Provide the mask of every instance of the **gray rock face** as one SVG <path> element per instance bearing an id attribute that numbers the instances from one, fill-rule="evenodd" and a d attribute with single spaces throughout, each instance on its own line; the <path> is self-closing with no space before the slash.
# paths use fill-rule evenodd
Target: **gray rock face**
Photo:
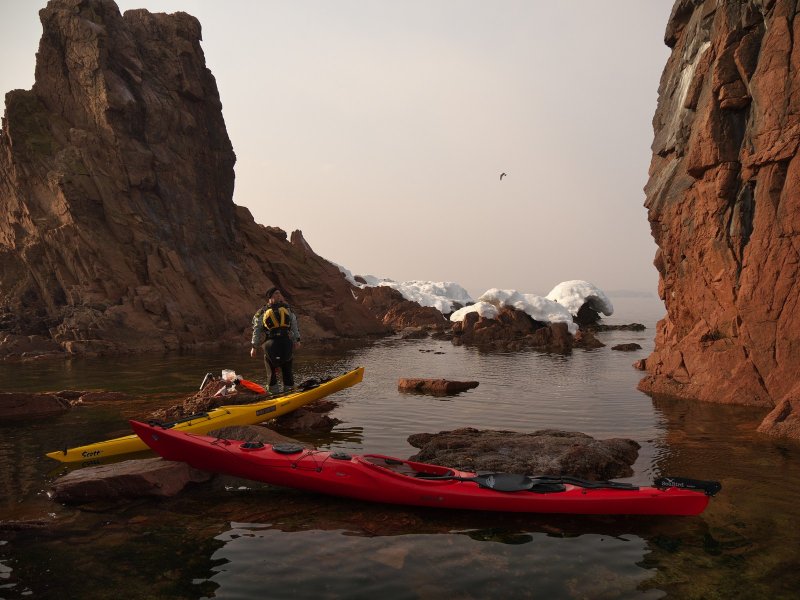
<path id="1" fill-rule="evenodd" d="M 409 436 L 408 443 L 421 450 L 409 459 L 465 470 L 505 472 L 532 475 L 569 475 L 590 480 L 602 480 L 631 476 L 640 445 L 633 440 L 620 438 L 597 440 L 583 433 L 552 430 L 543 430 L 529 433 L 495 430 L 478 430 L 471 427 L 433 434 L 423 433 Z"/>

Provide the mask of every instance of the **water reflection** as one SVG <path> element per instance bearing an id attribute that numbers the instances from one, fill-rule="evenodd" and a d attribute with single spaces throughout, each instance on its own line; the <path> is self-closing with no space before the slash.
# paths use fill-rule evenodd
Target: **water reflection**
<path id="1" fill-rule="evenodd" d="M 629 597 L 658 598 L 664 595 L 656 590 L 642 591 L 639 586 L 652 576 L 652 569 L 640 566 L 646 551 L 646 543 L 636 535 L 623 539 L 586 534 L 571 538 L 553 537 L 540 532 L 492 533 L 503 538 L 486 540 L 488 530 L 458 533 L 454 535 L 404 534 L 397 538 L 377 537 L 354 537 L 350 532 L 316 530 L 288 533 L 258 524 L 232 523 L 230 529 L 216 538 L 224 544 L 212 557 L 219 562 L 210 581 L 217 586 L 216 594 L 226 597 L 247 597 L 248 591 L 262 589 L 274 581 L 287 582 L 277 589 L 269 586 L 269 598 L 385 598 L 492 597 L 597 598 Z"/>
<path id="2" fill-rule="evenodd" d="M 305 352 L 297 358 L 297 379 L 335 375 L 362 364 L 366 369 L 364 382 L 330 397 L 339 404 L 331 415 L 343 421 L 329 434 L 307 436 L 307 440 L 325 448 L 408 457 L 417 451 L 406 442 L 408 435 L 470 426 L 527 432 L 550 428 L 582 431 L 596 437 L 629 437 L 642 445 L 632 481 L 645 484 L 661 473 L 722 480 L 724 488 L 700 518 L 573 517 L 442 511 L 367 504 L 224 478 L 190 488 L 174 499 L 80 509 L 56 505 L 44 494 L 52 478 L 68 469 L 43 456 L 46 451 L 128 433 L 127 421 L 194 393 L 206 372 L 229 368 L 264 385 L 263 363 L 241 352 L 0 366 L 0 385 L 9 390 L 104 389 L 129 392 L 135 400 L 86 406 L 51 420 L 0 427 L 0 542 L 0 586 L 1 597 L 63 598 L 65 589 L 74 597 L 178 598 L 345 597 L 494 597 L 611 598 L 705 597 L 794 598 L 800 585 L 799 544 L 800 446 L 760 436 L 754 431 L 764 411 L 651 398 L 635 390 L 641 375 L 630 364 L 652 350 L 652 327 L 646 332 L 608 332 L 597 336 L 609 347 L 590 352 L 577 350 L 569 357 L 532 352 L 488 354 L 434 340 L 402 341 L 391 339 L 338 354 Z M 480 386 L 444 402 L 436 398 L 398 393 L 397 382 L 402 376 L 478 380 Z M 635 353 L 612 352 L 610 345 L 635 341 L 644 347 Z"/>
<path id="3" fill-rule="evenodd" d="M 358 451 L 363 447 L 364 435 L 364 428 L 356 426 L 337 428 L 329 432 L 314 432 L 296 433 L 286 432 L 285 434 L 297 440 L 310 443 L 320 449 L 353 450 Z"/>

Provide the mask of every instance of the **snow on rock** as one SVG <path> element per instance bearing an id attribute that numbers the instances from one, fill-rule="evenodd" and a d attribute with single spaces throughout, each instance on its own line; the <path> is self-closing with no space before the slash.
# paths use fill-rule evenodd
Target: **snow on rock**
<path id="1" fill-rule="evenodd" d="M 572 280 L 563 282 L 554 287 L 546 297 L 550 300 L 556 302 L 567 309 L 571 315 L 576 316 L 583 305 L 588 303 L 590 307 L 597 312 L 609 316 L 613 314 L 614 310 L 611 302 L 604 292 L 589 282 L 578 280 Z"/>
<path id="2" fill-rule="evenodd" d="M 453 303 L 464 305 L 473 301 L 464 288 L 453 282 L 438 282 L 416 281 L 396 282 L 389 280 L 382 280 L 378 285 L 391 287 L 397 290 L 408 300 L 414 301 L 423 306 L 436 308 L 444 314 L 453 313 Z"/>
<path id="3" fill-rule="evenodd" d="M 481 318 L 485 318 L 492 319 L 496 318 L 499 313 L 498 307 L 488 302 L 480 301 L 469 306 L 466 306 L 456 311 L 450 316 L 450 320 L 454 322 L 463 320 L 467 313 L 473 312 L 477 312 Z"/>
<path id="4" fill-rule="evenodd" d="M 481 317 L 488 318 L 495 318 L 501 306 L 509 306 L 526 313 L 537 321 L 547 323 L 565 322 L 569 331 L 573 336 L 578 330 L 578 326 L 574 321 L 571 313 L 562 305 L 552 300 L 533 294 L 524 294 L 514 290 L 504 290 L 493 288 L 483 294 L 475 305 L 466 307 L 452 314 L 450 320 L 454 322 L 463 320 L 468 312 L 478 312 Z M 492 311 L 486 305 L 494 307 L 494 315 Z"/>
<path id="5" fill-rule="evenodd" d="M 482 318 L 495 319 L 503 306 L 509 306 L 526 313 L 537 321 L 547 323 L 565 322 L 573 335 L 577 332 L 578 326 L 573 319 L 583 305 L 588 303 L 590 308 L 607 316 L 613 315 L 613 305 L 604 292 L 591 283 L 580 280 L 565 281 L 554 287 L 546 297 L 521 293 L 515 290 L 488 289 L 475 303 L 464 288 L 457 283 L 449 282 L 408 281 L 402 282 L 371 276 L 359 276 L 365 283 L 359 282 L 348 269 L 334 263 L 351 284 L 357 287 L 389 286 L 400 292 L 405 299 L 413 301 L 425 307 L 434 307 L 444 314 L 452 313 L 449 319 L 453 322 L 463 321 L 466 314 L 476 311 Z M 454 303 L 464 306 L 453 312 Z"/>
<path id="6" fill-rule="evenodd" d="M 404 282 L 397 282 L 391 279 L 365 275 L 357 276 L 366 283 L 358 282 L 352 272 L 338 264 L 332 263 L 342 272 L 348 282 L 359 288 L 367 287 L 388 286 L 400 292 L 406 300 L 414 301 L 424 307 L 434 307 L 445 315 L 453 312 L 453 304 L 465 305 L 473 302 L 467 291 L 457 283 L 451 282 L 434 282 L 413 280 Z"/>

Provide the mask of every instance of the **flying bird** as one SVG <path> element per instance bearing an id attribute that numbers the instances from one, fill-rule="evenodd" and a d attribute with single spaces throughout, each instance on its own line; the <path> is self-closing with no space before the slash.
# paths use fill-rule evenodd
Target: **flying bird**
<path id="1" fill-rule="evenodd" d="M 500 180 L 504 179 L 502 178 L 507 175 L 505 172 L 504 172 L 500 174 Z"/>

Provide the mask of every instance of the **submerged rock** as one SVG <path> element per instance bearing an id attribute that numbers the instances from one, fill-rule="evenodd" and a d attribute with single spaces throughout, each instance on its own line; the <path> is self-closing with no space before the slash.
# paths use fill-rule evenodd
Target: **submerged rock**
<path id="1" fill-rule="evenodd" d="M 585 349 L 594 349 L 604 347 L 607 345 L 597 339 L 593 332 L 589 330 L 579 330 L 574 337 L 574 346 Z"/>
<path id="2" fill-rule="evenodd" d="M 53 500 L 67 504 L 84 504 L 94 502 L 111 502 L 148 497 L 171 497 L 177 495 L 190 483 L 202 483 L 211 480 L 214 474 L 192 468 L 184 462 L 167 461 L 159 458 L 131 460 L 77 469 L 54 481 L 49 494 Z M 211 431 L 207 435 L 236 441 L 261 442 L 267 444 L 290 443 L 313 449 L 313 445 L 285 436 L 267 427 L 251 425 L 247 426 L 231 426 Z"/>
<path id="3" fill-rule="evenodd" d="M 782 399 L 778 404 L 764 419 L 758 428 L 758 432 L 777 437 L 785 437 L 800 440 L 800 385 L 796 385 L 794 389 Z"/>
<path id="4" fill-rule="evenodd" d="M 455 394 L 478 387 L 479 382 L 475 381 L 457 381 L 442 379 L 408 378 L 401 378 L 398 382 L 398 390 L 406 392 L 416 392 L 430 394 L 436 396 L 441 396 Z"/>
<path id="5" fill-rule="evenodd" d="M 270 421 L 266 426 L 286 433 L 321 432 L 329 432 L 342 421 L 327 414 L 339 405 L 328 399 L 320 399 Z"/>
<path id="6" fill-rule="evenodd" d="M 68 411 L 74 406 L 100 402 L 129 400 L 130 395 L 120 392 L 92 390 L 88 391 L 68 390 L 62 390 L 57 392 L 40 392 L 34 393 L 16 392 L 0 393 L 0 421 L 7 420 L 19 420 L 41 418 L 56 416 Z"/>
<path id="7" fill-rule="evenodd" d="M 54 393 L 0 393 L 0 421 L 9 421 L 42 418 L 58 415 L 68 411 L 71 407 L 70 402 L 66 399 Z"/>
<path id="8" fill-rule="evenodd" d="M 472 471 L 496 471 L 534 475 L 569 475 L 585 479 L 600 480 L 632 476 L 632 467 L 638 456 L 639 444 L 633 440 L 621 438 L 597 440 L 583 433 L 554 430 L 542 430 L 531 433 L 523 433 L 499 430 L 479 430 L 472 427 L 436 433 L 422 433 L 409 436 L 408 443 L 421 450 L 409 459 Z"/>
<path id="9" fill-rule="evenodd" d="M 642 348 L 638 343 L 625 343 L 616 345 L 611 348 L 612 350 L 621 351 L 633 351 L 638 350 Z"/>

